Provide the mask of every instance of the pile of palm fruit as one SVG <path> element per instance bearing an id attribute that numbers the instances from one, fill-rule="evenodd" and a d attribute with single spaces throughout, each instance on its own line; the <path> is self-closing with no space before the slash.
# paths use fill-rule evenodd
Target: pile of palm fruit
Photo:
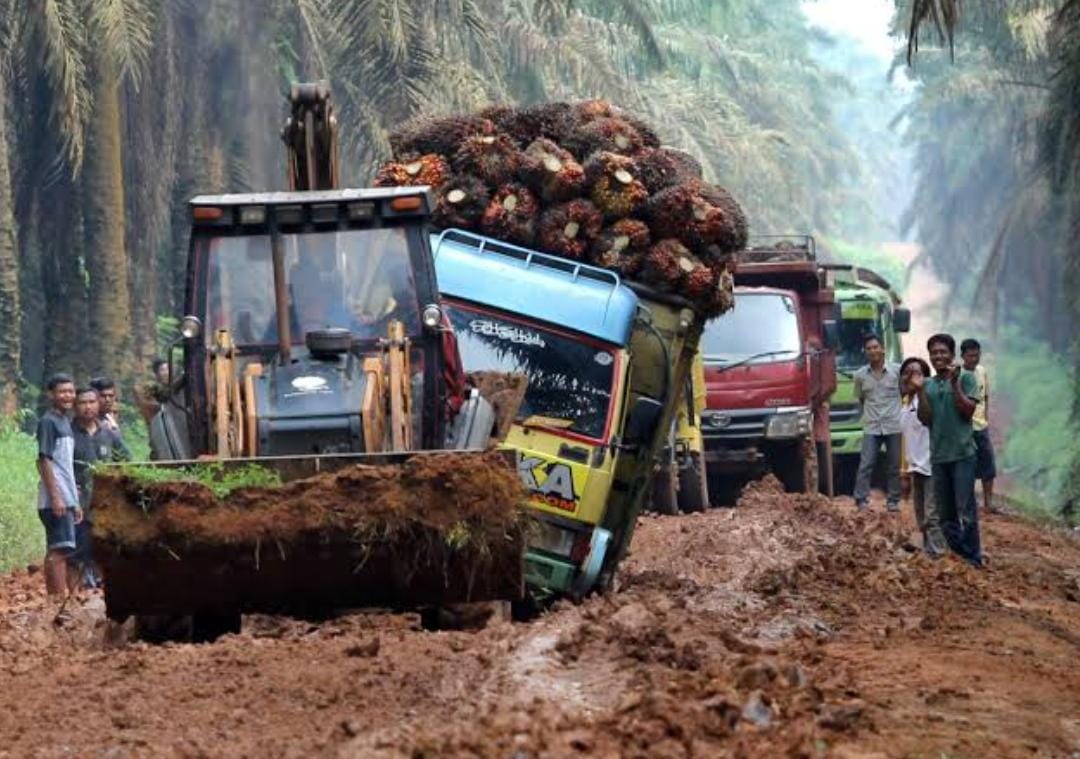
<path id="1" fill-rule="evenodd" d="M 560 102 L 521 108 L 496 105 L 471 115 L 419 118 L 406 123 L 389 136 L 394 157 L 377 171 L 375 186 L 430 186 L 436 198 L 435 226 L 472 230 L 508 242 L 617 271 L 628 279 L 660 291 L 685 297 L 705 316 L 718 315 L 732 306 L 732 270 L 735 253 L 746 246 L 747 224 L 740 206 L 724 188 L 704 182 L 700 164 L 684 152 L 663 147 L 655 132 L 641 120 L 603 100 Z"/>

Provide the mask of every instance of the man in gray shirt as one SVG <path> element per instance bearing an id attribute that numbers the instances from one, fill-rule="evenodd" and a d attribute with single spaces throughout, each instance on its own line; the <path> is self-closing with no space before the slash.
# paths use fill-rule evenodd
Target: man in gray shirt
<path id="1" fill-rule="evenodd" d="M 898 366 L 886 362 L 884 348 L 879 337 L 869 333 L 864 339 L 864 352 L 869 363 L 856 371 L 853 376 L 855 398 L 860 403 L 862 411 L 863 436 L 859 467 L 854 494 L 856 505 L 861 511 L 867 508 L 872 473 L 883 445 L 886 452 L 887 484 L 887 507 L 890 512 L 898 512 L 901 495 L 900 479 L 901 433 L 900 379 Z"/>
<path id="2" fill-rule="evenodd" d="M 37 464 L 40 480 L 37 502 L 38 513 L 46 532 L 45 580 L 47 592 L 50 596 L 59 596 L 72 589 L 77 576 L 67 572 L 67 559 L 76 546 L 75 526 L 83 519 L 74 473 L 74 439 L 68 415 L 74 405 L 75 389 L 72 378 L 65 374 L 56 374 L 49 379 L 47 385 L 51 406 L 40 419 L 37 427 L 38 457 Z"/>

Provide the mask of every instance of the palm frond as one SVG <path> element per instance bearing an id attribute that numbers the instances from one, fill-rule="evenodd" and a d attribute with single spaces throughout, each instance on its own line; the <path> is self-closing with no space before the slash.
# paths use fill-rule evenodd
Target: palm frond
<path id="1" fill-rule="evenodd" d="M 101 44 L 122 78 L 126 78 L 137 87 L 145 70 L 153 37 L 154 21 L 154 8 L 150 0 L 95 0 L 90 6 L 90 23 L 95 37 L 100 36 Z"/>
<path id="2" fill-rule="evenodd" d="M 76 173 L 80 168 L 85 144 L 84 126 L 89 110 L 91 97 L 89 91 L 86 61 L 86 27 L 78 4 L 72 0 L 42 0 L 41 13 L 35 16 L 45 74 L 56 94 L 53 103 L 51 117 L 63 136 L 65 153 Z"/>

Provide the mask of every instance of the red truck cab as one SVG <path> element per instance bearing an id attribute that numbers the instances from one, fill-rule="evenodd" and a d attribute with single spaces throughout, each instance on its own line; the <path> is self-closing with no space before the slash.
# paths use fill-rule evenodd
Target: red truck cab
<path id="1" fill-rule="evenodd" d="M 806 238 L 799 246 L 774 245 L 752 248 L 736 270 L 735 308 L 708 323 L 699 346 L 704 360 L 707 400 L 701 423 L 711 491 L 730 492 L 737 484 L 771 470 L 790 492 L 831 492 L 832 480 L 828 401 L 836 387 L 834 344 L 836 330 L 834 296 L 816 262 L 812 238 Z"/>

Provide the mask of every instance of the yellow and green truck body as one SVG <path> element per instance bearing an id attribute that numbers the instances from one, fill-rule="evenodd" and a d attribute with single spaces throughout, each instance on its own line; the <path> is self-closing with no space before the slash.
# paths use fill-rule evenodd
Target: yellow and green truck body
<path id="1" fill-rule="evenodd" d="M 520 373 L 528 378 L 524 399 L 503 445 L 515 453 L 519 475 L 529 494 L 529 506 L 536 521 L 526 558 L 526 580 L 534 594 L 579 597 L 607 585 L 629 545 L 637 516 L 651 492 L 651 483 L 674 419 L 681 388 L 688 377 L 703 323 L 686 301 L 623 282 L 616 273 L 504 243 L 465 231 L 447 230 L 432 238 L 439 286 L 466 370 Z"/>

